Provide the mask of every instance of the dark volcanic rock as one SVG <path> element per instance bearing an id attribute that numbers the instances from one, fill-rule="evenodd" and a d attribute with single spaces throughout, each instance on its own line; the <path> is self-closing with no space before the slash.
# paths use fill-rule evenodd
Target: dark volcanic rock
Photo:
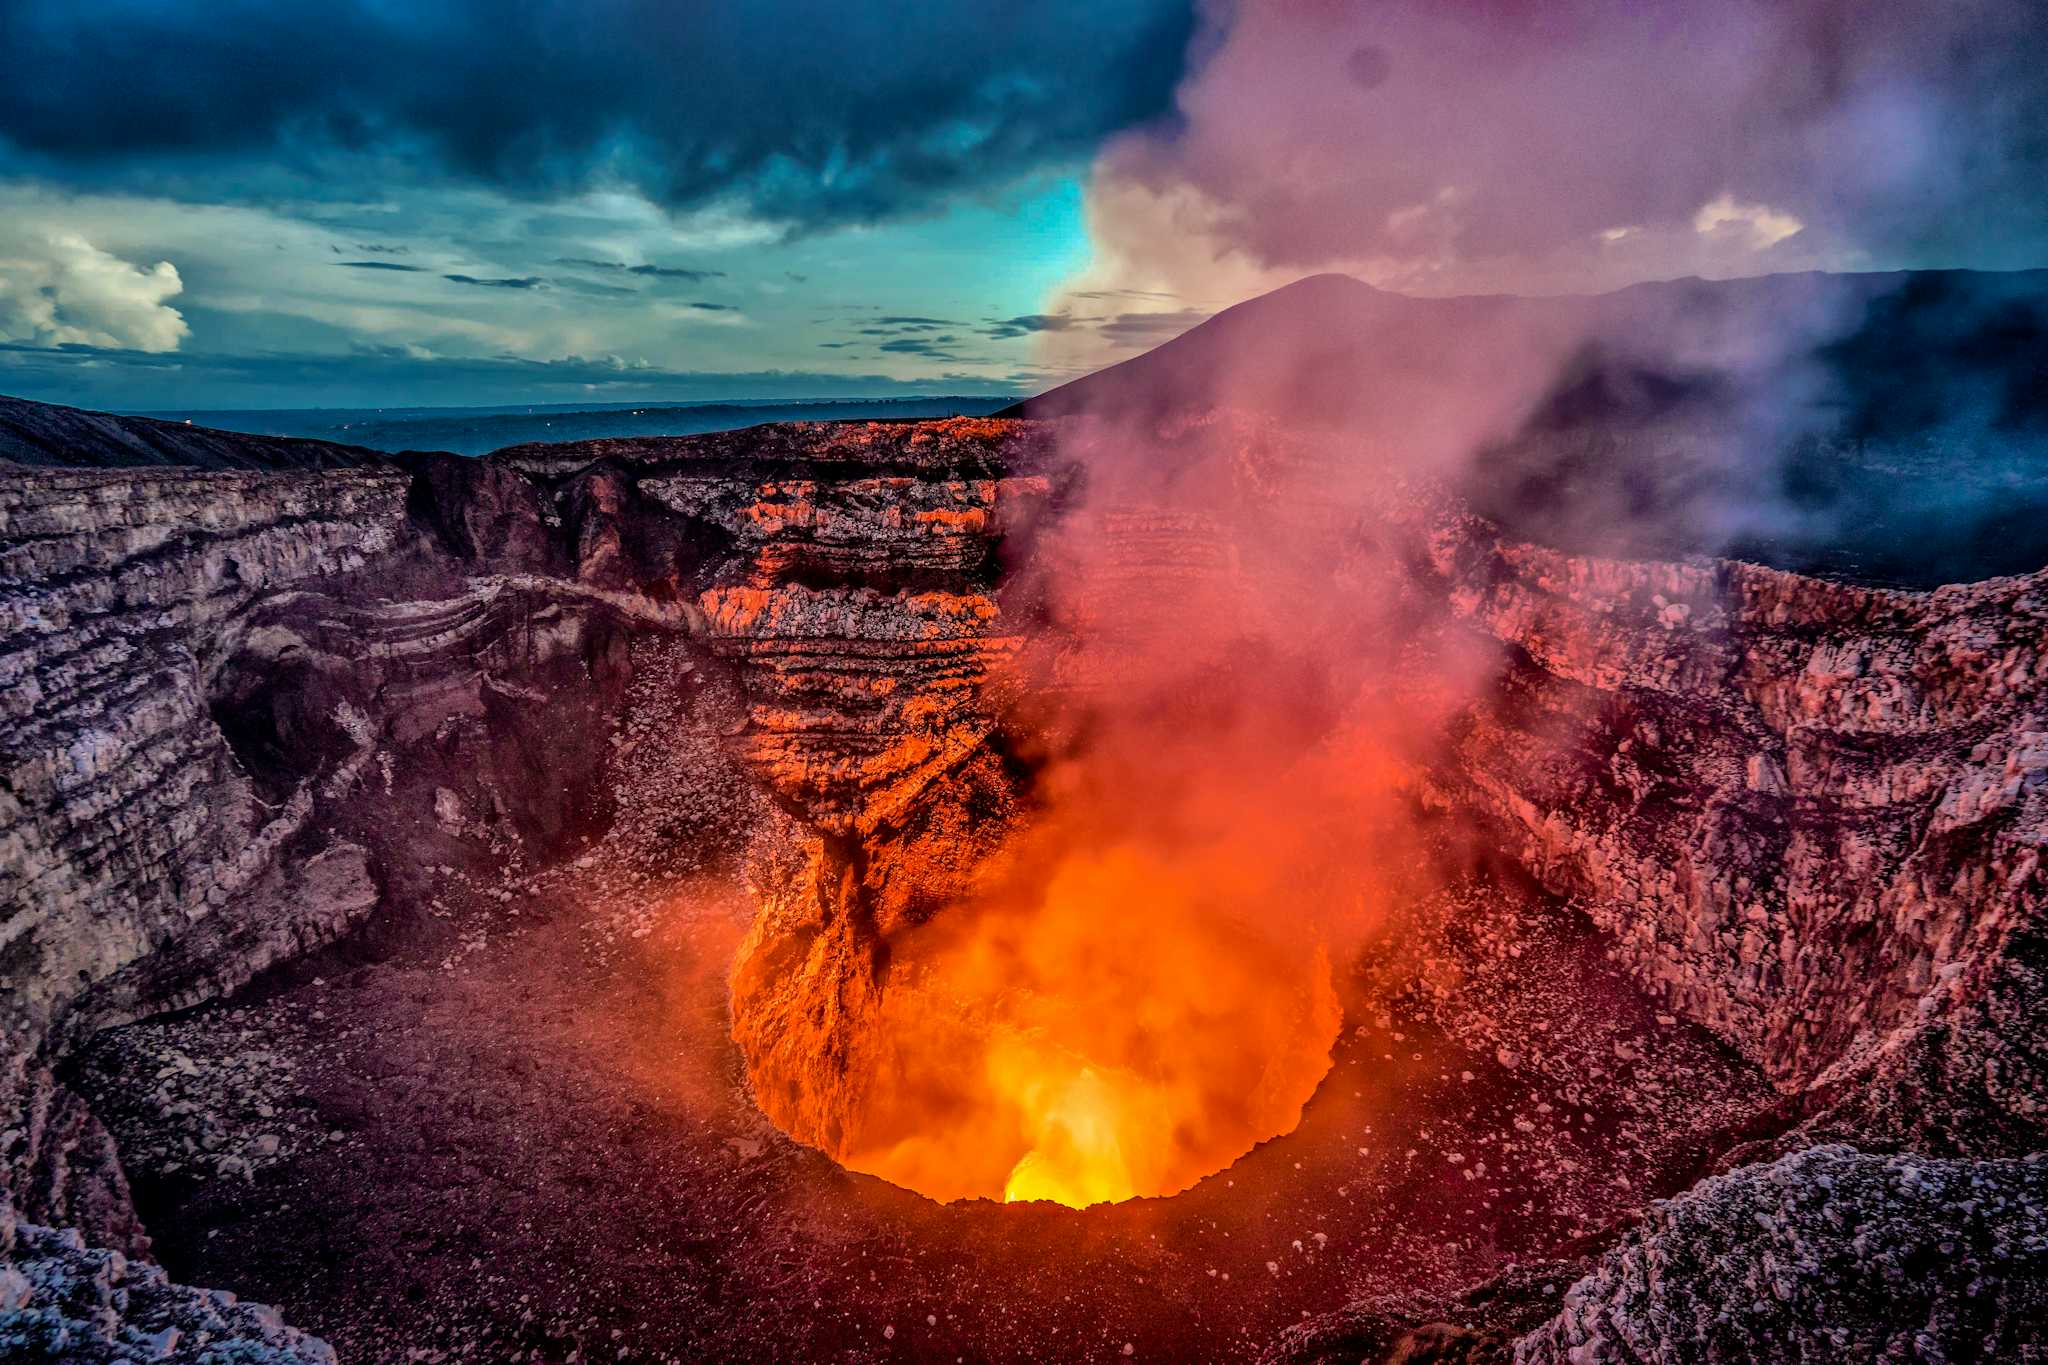
<path id="1" fill-rule="evenodd" d="M 447 552 L 459 559 L 514 572 L 560 573 L 563 566 L 557 539 L 544 519 L 541 491 L 532 480 L 510 466 L 490 460 L 448 455 L 426 457 L 416 462 L 413 486 L 408 497 L 408 511 L 431 531 Z"/>
<path id="2" fill-rule="evenodd" d="M 331 470 L 389 464 L 392 457 L 371 449 L 308 439 L 254 436 L 162 420 L 102 413 L 0 396 L 0 463 L 32 467 L 101 468 L 177 466 L 214 470 Z"/>
<path id="3" fill-rule="evenodd" d="M 1264 1365 L 1503 1365 L 1513 1359 L 1515 1340 L 1554 1314 L 1564 1289 L 1584 1274 L 1583 1262 L 1548 1262 L 1514 1267 L 1494 1279 L 1450 1299 L 1420 1293 L 1365 1301 L 1289 1329 L 1264 1357 Z"/>
<path id="4" fill-rule="evenodd" d="M 18 1220 L 14 1208 L 0 1198 L 0 1359 L 19 1365 L 66 1362 L 70 1365 L 137 1365 L 141 1362 L 164 1362 L 168 1365 L 335 1365 L 334 1353 L 324 1342 L 285 1325 L 274 1309 L 239 1301 L 233 1293 L 177 1286 L 155 1265 L 129 1259 L 119 1251 L 88 1246 L 75 1229 L 53 1229 Z"/>
<path id="5" fill-rule="evenodd" d="M 1938 1150 L 2037 1143 L 2048 1112 L 2048 1075 L 2035 1048 L 2043 1030 L 2040 933 L 2048 827 L 2048 751 L 2039 708 L 2048 683 L 2048 572 L 1918 593 L 1855 588 L 1735 563 L 1678 566 L 1589 560 L 1503 539 L 1491 524 L 1457 517 L 1437 527 L 1430 553 L 1455 611 L 1512 647 L 1497 704 L 1474 708 L 1457 740 L 1458 764 L 1439 773 L 1445 801 L 1486 817 L 1521 864 L 1615 935 L 1622 958 L 1678 1012 L 1706 1023 L 1785 1082 L 1829 1094 L 1850 1074 L 1913 1080 L 1912 1054 L 1945 1056 L 1944 1102 L 1887 1111 Z"/>
<path id="6" fill-rule="evenodd" d="M 1416 1296 L 1364 1303 L 1289 1331 L 1267 1359 L 1277 1365 L 1392 1365 L 1396 1362 L 1514 1362 L 1518 1365 L 1703 1365 L 1757 1361 L 2022 1360 L 2036 1358 L 2048 1309 L 2048 1158 L 1970 1162 L 1873 1155 L 1835 1144 L 1713 1178 L 1649 1211 L 1641 1224 L 1591 1266 L 1523 1266 L 1449 1303 Z"/>
<path id="7" fill-rule="evenodd" d="M 1818 1362 L 1860 1360 L 2024 1360 L 2038 1358 L 2048 1317 L 2048 1160 L 1948 1161 L 1867 1155 L 1842 1146 L 1826 1146 L 1705 1181 L 1689 1194 L 1659 1206 L 1567 1294 L 1558 1318 L 1517 1341 L 1513 1358 L 1524 1365 L 1577 1365 L 1621 1361 L 1660 1365 L 1753 1361 Z"/>

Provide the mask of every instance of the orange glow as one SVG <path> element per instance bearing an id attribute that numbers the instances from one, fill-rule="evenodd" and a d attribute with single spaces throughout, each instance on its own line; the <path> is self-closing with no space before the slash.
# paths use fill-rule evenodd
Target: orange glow
<path id="1" fill-rule="evenodd" d="M 1113 435 L 1089 452 L 1090 506 L 1031 546 L 996 617 L 1024 631 L 972 687 L 948 683 L 942 695 L 984 727 L 962 726 L 962 748 L 905 765 L 907 796 L 860 826 L 861 843 L 819 841 L 763 873 L 763 913 L 734 973 L 735 1029 L 763 1112 L 844 1165 L 940 1200 L 1050 1201 L 1076 1207 L 1179 1193 L 1295 1127 L 1325 1074 L 1342 1021 L 1334 971 L 1390 924 L 1387 912 L 1432 875 L 1414 777 L 1465 690 L 1462 655 L 1431 672 L 1396 666 L 1403 651 L 1439 648 L 1411 601 L 1383 587 L 1405 573 L 1387 542 L 1327 513 L 1322 467 L 1286 443 L 1241 440 L 1223 425 L 1186 458 Z"/>
<path id="2" fill-rule="evenodd" d="M 1275 908 L 1269 867 L 1230 841 L 1201 850 L 1155 848 L 1137 840 L 1065 851 L 1048 879 L 1029 872 L 1054 835 L 1041 834 L 1008 851 L 989 893 L 976 903 L 948 908 L 897 946 L 872 1034 L 876 1069 L 864 1091 L 863 1121 L 840 1157 L 844 1164 L 941 1199 L 1047 1200 L 1075 1207 L 1178 1192 L 1229 1164 L 1259 1142 L 1291 1130 L 1326 1069 L 1341 1019 L 1325 950 L 1260 919 Z"/>

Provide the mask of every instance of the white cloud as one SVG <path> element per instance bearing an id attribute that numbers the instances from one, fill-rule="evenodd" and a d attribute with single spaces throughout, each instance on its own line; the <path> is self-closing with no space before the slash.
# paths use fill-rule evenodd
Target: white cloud
<path id="1" fill-rule="evenodd" d="M 103 250 L 74 232 L 0 240 L 0 338 L 50 345 L 76 344 L 156 352 L 177 351 L 189 332 L 184 317 L 165 301 L 183 292 L 179 270 L 167 260 L 143 267 Z"/>
<path id="2" fill-rule="evenodd" d="M 1799 218 L 1762 204 L 1738 202 L 1732 195 L 1724 193 L 1700 207 L 1693 219 L 1694 231 L 1703 236 L 1732 232 L 1744 239 L 1756 250 L 1764 250 L 1802 231 L 1805 225 Z"/>

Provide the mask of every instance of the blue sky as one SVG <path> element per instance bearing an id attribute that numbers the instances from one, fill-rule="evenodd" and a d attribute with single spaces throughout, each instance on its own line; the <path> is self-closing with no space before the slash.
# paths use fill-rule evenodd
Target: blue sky
<path id="1" fill-rule="evenodd" d="M 220 204 L 63 190 L 30 183 L 0 187 L 0 212 L 21 236 L 41 225 L 65 293 L 85 296 L 37 333 L 23 325 L 0 356 L 1 390 L 103 406 L 330 406 L 815 396 L 901 392 L 1009 392 L 1043 386 L 1050 374 L 1034 362 L 1034 333 L 1016 326 L 1089 259 L 1079 186 L 1072 176 L 1043 173 L 897 221 L 794 234 L 724 213 L 675 215 L 630 192 L 614 191 L 537 204 L 474 188 L 417 191 L 383 200 Z M 131 284 L 122 310 L 96 278 Z M 172 263 L 177 288 L 170 292 L 158 262 Z"/>

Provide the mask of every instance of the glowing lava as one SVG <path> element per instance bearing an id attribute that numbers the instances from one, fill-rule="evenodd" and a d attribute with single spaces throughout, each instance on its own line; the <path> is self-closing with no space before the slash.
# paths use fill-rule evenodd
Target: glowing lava
<path id="1" fill-rule="evenodd" d="M 877 1048 L 858 1128 L 839 1155 L 844 1164 L 942 1199 L 1047 1200 L 1075 1207 L 1178 1192 L 1225 1167 L 1258 1143 L 1290 1130 L 1325 1072 L 1341 1019 L 1325 952 L 1292 936 L 1268 933 L 1242 907 L 1270 904 L 1269 889 L 1249 886 L 1233 858 L 1180 858 L 1129 843 L 1086 855 L 1070 853 L 1035 897 L 996 894 L 981 903 L 953 907 L 898 946 L 871 1042 Z"/>
<path id="2" fill-rule="evenodd" d="M 1066 1079 L 1051 1079 L 1029 1068 L 1018 1090 L 1034 1144 L 1012 1170 L 1004 1188 L 1005 1202 L 1045 1200 L 1076 1207 L 1131 1198 L 1137 1193 L 1122 1151 L 1123 1115 L 1116 1081 L 1101 1076 L 1090 1066 L 1083 1064 Z"/>

